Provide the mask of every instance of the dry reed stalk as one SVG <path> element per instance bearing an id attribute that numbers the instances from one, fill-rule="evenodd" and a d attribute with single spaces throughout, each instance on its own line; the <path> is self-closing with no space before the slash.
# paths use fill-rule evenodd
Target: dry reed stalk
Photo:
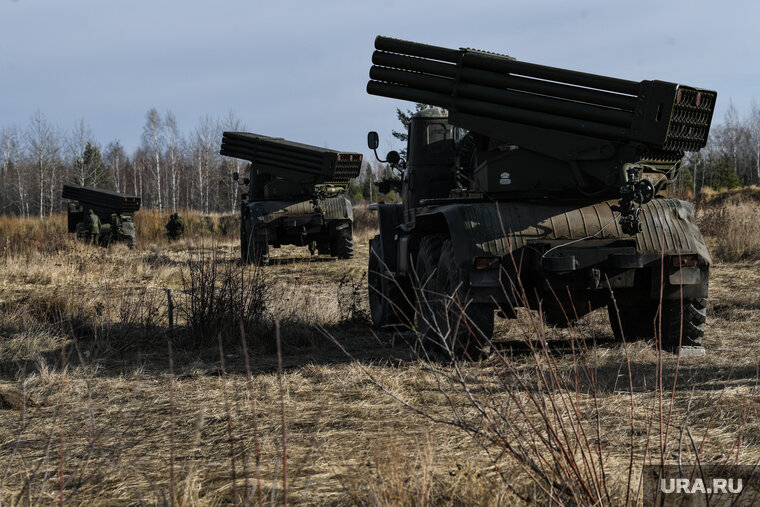
<path id="1" fill-rule="evenodd" d="M 171 333 L 174 332 L 170 323 L 170 333 L 167 342 L 169 361 L 169 381 L 170 415 L 170 479 L 170 505 L 174 506 L 177 498 L 176 494 L 175 477 L 175 406 L 173 353 L 172 338 Z"/>
<path id="2" fill-rule="evenodd" d="M 282 375 L 282 353 L 280 331 L 280 325 L 277 319 L 275 325 L 278 365 L 278 380 L 280 392 L 281 412 L 282 436 L 282 444 L 283 488 L 283 503 L 286 507 L 288 503 L 288 483 L 287 460 L 287 432 L 284 393 Z"/>
<path id="3" fill-rule="evenodd" d="M 27 402 L 26 379 L 22 383 L 22 401 L 19 416 L 19 428 L 12 450 L 11 455 L 6 466 L 2 479 L 0 479 L 0 492 L 4 491 L 4 487 L 13 462 L 19 450 L 24 429 L 27 427 L 26 414 Z M 0 497 L 0 507 L 2 506 L 2 497 Z"/>
<path id="4" fill-rule="evenodd" d="M 65 438 L 64 424 L 65 420 L 65 399 L 64 395 L 66 376 L 66 344 L 64 343 L 61 348 L 61 367 L 62 371 L 61 382 L 61 393 L 60 391 L 61 400 L 59 406 L 60 415 L 59 428 L 60 433 L 59 462 L 58 477 L 59 475 L 59 505 L 63 507 L 65 499 L 64 494 L 64 486 L 65 482 L 64 475 Z"/>
<path id="5" fill-rule="evenodd" d="M 237 490 L 237 479 L 235 454 L 234 435 L 232 418 L 232 414 L 229 401 L 229 396 L 227 388 L 227 381 L 225 368 L 224 353 L 221 333 L 218 333 L 218 342 L 220 362 L 220 376 L 222 387 L 224 402 L 225 412 L 227 420 L 227 427 L 231 465 L 232 481 L 232 488 L 233 504 L 237 505 L 239 498 Z"/>
<path id="6" fill-rule="evenodd" d="M 625 334 L 621 332 L 626 365 L 628 375 L 627 376 L 629 392 L 630 412 L 630 438 L 629 445 L 632 450 L 634 447 L 634 437 L 635 429 L 634 425 L 635 415 L 635 407 L 633 391 L 633 375 L 631 369 L 631 363 L 627 343 L 625 338 Z M 629 505 L 632 479 L 634 456 L 633 451 L 629 455 L 629 463 L 627 477 L 627 481 L 625 505 Z M 613 291 L 611 291 L 611 300 L 614 310 L 614 314 L 618 322 L 618 326 L 622 327 L 618 304 Z"/>
<path id="7" fill-rule="evenodd" d="M 244 325 L 241 319 L 240 324 L 240 332 L 246 371 L 246 377 L 251 403 L 251 411 L 254 436 L 255 468 L 256 480 L 256 496 L 259 507 L 263 507 L 263 498 L 261 484 L 261 470 L 260 468 L 261 462 L 258 423 L 258 419 L 256 407 L 255 394 L 253 391 L 253 381 L 251 371 L 249 355 L 245 334 Z M 248 494 L 246 491 L 246 498 L 248 498 Z"/>
<path id="8" fill-rule="evenodd" d="M 669 432 L 671 425 L 671 418 L 673 414 L 673 409 L 675 405 L 675 398 L 678 378 L 680 370 L 681 358 L 681 346 L 683 338 L 683 324 L 679 328 L 679 336 L 675 370 L 668 411 L 665 436 L 665 449 L 663 452 L 663 457 L 667 455 L 667 448 Z M 684 299 L 682 283 L 679 283 L 680 316 L 679 314 L 680 322 L 683 322 L 683 316 L 684 308 L 683 303 Z M 662 304 L 657 312 L 662 313 Z M 680 251 L 678 253 L 680 256 Z"/>

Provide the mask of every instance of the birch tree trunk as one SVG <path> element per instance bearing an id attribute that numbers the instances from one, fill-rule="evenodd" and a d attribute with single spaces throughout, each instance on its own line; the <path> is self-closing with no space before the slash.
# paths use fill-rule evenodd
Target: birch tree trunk
<path id="1" fill-rule="evenodd" d="M 760 105 L 755 101 L 753 100 L 749 124 L 750 138 L 752 145 L 752 150 L 754 157 L 756 182 L 760 183 Z"/>
<path id="2" fill-rule="evenodd" d="M 75 123 L 74 129 L 68 137 L 67 143 L 74 169 L 74 183 L 81 186 L 88 186 L 92 184 L 84 164 L 84 153 L 88 142 L 92 141 L 93 137 L 91 129 L 85 125 L 84 119 L 81 119 Z"/>
<path id="3" fill-rule="evenodd" d="M 165 126 L 168 139 L 168 145 L 167 147 L 168 153 L 170 184 L 171 206 L 173 211 L 177 211 L 177 169 L 178 171 L 177 162 L 178 156 L 177 156 L 179 137 L 176 119 L 174 115 L 171 111 L 167 111 L 165 118 Z"/>
<path id="4" fill-rule="evenodd" d="M 48 169 L 51 165 L 55 164 L 60 148 L 58 144 L 58 137 L 56 133 L 41 113 L 38 110 L 32 117 L 28 128 L 25 134 L 30 157 L 34 162 L 37 173 L 37 182 L 39 186 L 39 199 L 37 211 L 40 218 L 44 217 L 45 207 L 46 171 L 53 175 L 53 169 Z"/>
<path id="5" fill-rule="evenodd" d="M 161 154 L 164 140 L 163 123 L 156 109 L 152 107 L 146 115 L 146 123 L 143 133 L 143 141 L 152 157 L 154 163 L 153 172 L 156 194 L 156 201 L 159 212 L 163 210 L 162 191 L 161 182 L 162 178 L 161 167 Z"/>

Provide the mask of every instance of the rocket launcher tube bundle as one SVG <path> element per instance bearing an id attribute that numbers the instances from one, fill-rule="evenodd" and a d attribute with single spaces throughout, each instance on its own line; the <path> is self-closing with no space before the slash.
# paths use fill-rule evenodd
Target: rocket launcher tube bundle
<path id="1" fill-rule="evenodd" d="M 141 201 L 139 197 L 132 195 L 117 192 L 104 189 L 64 184 L 62 190 L 62 198 L 77 201 L 84 207 L 101 210 L 105 213 L 132 213 L 139 210 Z"/>
<path id="2" fill-rule="evenodd" d="M 371 94 L 440 106 L 449 109 L 453 121 L 458 113 L 516 124 L 626 143 L 640 143 L 657 158 L 680 158 L 685 151 L 697 151 L 706 144 L 716 99 L 716 92 L 662 81 L 633 81 L 522 62 L 508 56 L 469 49 L 450 49 L 378 36 L 367 91 Z M 468 124 L 461 126 L 478 132 L 477 121 Z"/>
<path id="3" fill-rule="evenodd" d="M 329 184 L 346 185 L 349 180 L 358 176 L 361 169 L 362 154 L 342 152 L 294 142 L 283 139 L 242 132 L 224 132 L 220 154 L 250 161 L 257 172 L 268 174 L 298 183 L 307 184 Z"/>

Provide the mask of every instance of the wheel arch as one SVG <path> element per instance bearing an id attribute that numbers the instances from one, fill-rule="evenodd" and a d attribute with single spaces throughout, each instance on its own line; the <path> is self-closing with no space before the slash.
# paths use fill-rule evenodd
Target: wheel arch
<path id="1" fill-rule="evenodd" d="M 456 262 L 460 269 L 468 265 L 472 259 L 471 244 L 474 239 L 466 230 L 461 215 L 456 206 L 445 206 L 422 212 L 417 216 L 414 230 L 413 249 L 416 250 L 422 237 L 429 234 L 443 234 L 452 239 Z"/>

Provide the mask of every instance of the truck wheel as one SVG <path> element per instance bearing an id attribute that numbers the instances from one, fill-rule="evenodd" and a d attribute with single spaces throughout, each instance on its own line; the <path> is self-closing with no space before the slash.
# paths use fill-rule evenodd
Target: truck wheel
<path id="1" fill-rule="evenodd" d="M 378 329 L 384 326 L 406 323 L 409 313 L 407 299 L 397 281 L 385 274 L 387 266 L 382 251 L 379 234 L 370 240 L 370 251 L 368 267 L 368 290 L 370 310 L 373 326 Z"/>
<path id="2" fill-rule="evenodd" d="M 250 262 L 257 266 L 266 266 L 269 262 L 269 252 L 268 243 L 265 241 L 258 241 L 254 240 L 249 242 L 249 249 L 248 256 Z"/>
<path id="3" fill-rule="evenodd" d="M 435 274 L 442 244 L 447 237 L 437 234 L 423 237 L 421 241 L 415 265 L 414 282 L 416 299 L 415 318 L 415 327 L 426 346 L 437 333 L 433 330 L 437 327 L 435 323 L 435 315 L 433 310 L 435 294 Z"/>
<path id="4" fill-rule="evenodd" d="M 352 232 L 349 226 L 348 231 L 341 234 L 332 240 L 331 248 L 333 255 L 339 259 L 350 259 L 354 257 L 354 245 Z"/>
<path id="5" fill-rule="evenodd" d="M 99 241 L 99 246 L 103 247 L 107 247 L 111 244 L 112 232 L 110 224 L 105 224 L 101 226 Z"/>
<path id="6" fill-rule="evenodd" d="M 88 242 L 89 236 L 89 231 L 86 225 L 82 222 L 76 224 L 76 239 L 83 242 Z"/>
<path id="7" fill-rule="evenodd" d="M 460 270 L 455 258 L 452 240 L 445 240 L 442 246 L 436 274 L 436 290 L 438 297 L 436 307 L 439 322 L 441 326 L 442 335 L 446 338 L 455 357 L 467 359 L 477 359 L 489 353 L 494 326 L 494 309 L 491 304 L 483 303 L 475 303 L 468 300 L 467 292 L 463 287 Z"/>
<path id="8" fill-rule="evenodd" d="M 701 347 L 706 319 L 706 299 L 702 299 L 666 301 L 663 302 L 662 323 L 662 349 L 676 351 L 679 346 L 686 346 Z"/>
<path id="9" fill-rule="evenodd" d="M 608 311 L 614 336 L 619 340 L 654 339 L 656 335 L 656 329 L 661 326 L 661 347 L 666 350 L 676 350 L 679 345 L 701 347 L 706 319 L 706 298 L 697 299 L 680 301 L 663 301 L 661 323 L 657 319 L 658 302 L 618 309 L 619 321 L 613 305 L 608 305 Z"/>
<path id="10" fill-rule="evenodd" d="M 248 241 L 245 224 L 245 219 L 241 219 L 240 234 L 240 241 L 241 259 L 243 263 L 250 263 L 252 260 L 249 255 Z"/>
<path id="11" fill-rule="evenodd" d="M 253 239 L 247 232 L 245 221 L 241 219 L 241 228 L 240 232 L 241 236 L 241 258 L 242 262 L 247 264 L 252 263 L 258 266 L 266 266 L 269 261 L 269 250 L 267 242 Z"/>

